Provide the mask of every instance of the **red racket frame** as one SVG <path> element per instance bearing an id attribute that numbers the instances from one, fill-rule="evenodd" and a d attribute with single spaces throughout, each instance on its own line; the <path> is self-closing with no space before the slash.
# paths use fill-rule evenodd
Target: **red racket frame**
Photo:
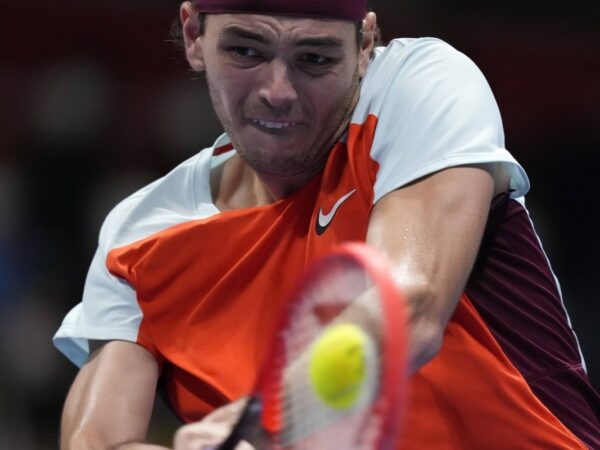
<path id="1" fill-rule="evenodd" d="M 343 244 L 337 247 L 330 253 L 316 262 L 301 279 L 295 288 L 291 301 L 286 305 L 276 330 L 288 330 L 294 318 L 294 312 L 298 307 L 298 302 L 303 302 L 303 294 L 310 285 L 321 278 L 332 266 L 343 261 L 362 268 L 377 288 L 381 302 L 382 318 L 382 355 L 381 381 L 377 395 L 371 406 L 372 414 L 378 415 L 380 420 L 379 433 L 374 449 L 391 449 L 400 435 L 406 399 L 407 349 L 407 322 L 406 301 L 392 277 L 390 267 L 386 259 L 376 250 L 364 243 L 353 242 Z M 286 351 L 286 345 L 283 333 L 278 332 L 259 375 L 256 391 L 262 402 L 261 422 L 264 429 L 275 434 L 281 427 L 281 406 L 277 400 L 280 387 L 272 375 L 277 362 Z"/>

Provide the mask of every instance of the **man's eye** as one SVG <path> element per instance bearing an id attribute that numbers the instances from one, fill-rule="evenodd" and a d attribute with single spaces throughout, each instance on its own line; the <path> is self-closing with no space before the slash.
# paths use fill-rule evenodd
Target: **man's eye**
<path id="1" fill-rule="evenodd" d="M 301 58 L 303 61 L 311 64 L 320 65 L 326 65 L 331 63 L 332 59 L 328 57 L 322 55 L 311 53 L 307 53 Z"/>
<path id="2" fill-rule="evenodd" d="M 252 58 L 258 56 L 258 52 L 257 52 L 253 49 L 249 47 L 234 46 L 229 48 L 229 51 L 233 53 L 238 56 Z"/>

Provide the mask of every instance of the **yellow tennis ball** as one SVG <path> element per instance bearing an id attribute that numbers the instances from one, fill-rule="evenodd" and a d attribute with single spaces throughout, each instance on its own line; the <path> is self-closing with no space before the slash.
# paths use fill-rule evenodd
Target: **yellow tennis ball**
<path id="1" fill-rule="evenodd" d="M 343 410 L 355 406 L 361 397 L 363 386 L 369 365 L 372 359 L 373 345 L 370 338 L 359 326 L 349 323 L 343 323 L 329 326 L 317 338 L 310 349 L 309 362 L 309 379 L 313 389 L 319 399 L 334 409 Z"/>

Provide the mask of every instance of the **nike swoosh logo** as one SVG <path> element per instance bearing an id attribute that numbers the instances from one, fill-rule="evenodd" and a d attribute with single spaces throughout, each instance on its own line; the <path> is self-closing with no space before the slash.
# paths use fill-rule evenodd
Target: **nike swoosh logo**
<path id="1" fill-rule="evenodd" d="M 322 207 L 319 212 L 318 217 L 316 224 L 316 229 L 317 235 L 322 235 L 328 227 L 332 221 L 337 211 L 344 202 L 351 196 L 355 193 L 356 189 L 353 189 L 344 195 L 336 201 L 331 210 L 331 211 L 326 214 L 324 213 Z"/>

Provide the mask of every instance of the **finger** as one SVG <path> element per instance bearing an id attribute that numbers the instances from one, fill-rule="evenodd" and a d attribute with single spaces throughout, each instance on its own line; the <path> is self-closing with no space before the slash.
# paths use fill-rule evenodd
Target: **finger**
<path id="1" fill-rule="evenodd" d="M 243 397 L 214 410 L 203 419 L 202 422 L 221 423 L 233 426 L 240 416 L 248 400 L 248 397 Z"/>
<path id="2" fill-rule="evenodd" d="M 174 439 L 174 450 L 210 450 L 216 448 L 229 434 L 231 429 L 238 419 L 246 403 L 247 398 L 242 398 L 215 410 L 198 422 L 193 423 L 180 427 L 175 434 Z M 241 445 L 235 450 L 254 450 L 246 442 L 246 446 Z"/>

